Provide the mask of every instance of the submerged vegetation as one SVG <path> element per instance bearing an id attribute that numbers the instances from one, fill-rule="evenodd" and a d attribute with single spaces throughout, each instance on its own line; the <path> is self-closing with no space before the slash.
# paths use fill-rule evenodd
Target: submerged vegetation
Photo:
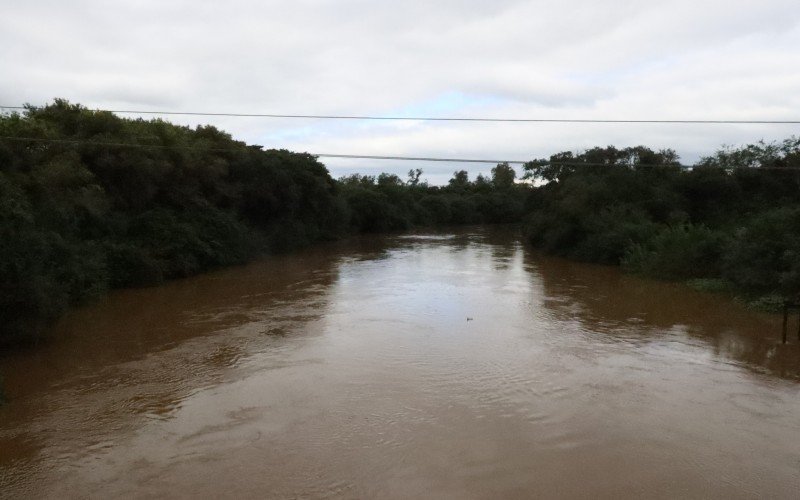
<path id="1" fill-rule="evenodd" d="M 515 170 L 504 163 L 471 181 L 465 171 L 457 171 L 446 186 L 431 186 L 421 180 L 422 170 L 412 170 L 405 181 L 394 174 L 352 175 L 336 181 L 313 155 L 244 144 L 211 126 L 185 127 L 158 120 L 127 119 L 58 100 L 50 105 L 0 117 L 0 345 L 36 341 L 49 324 L 70 306 L 100 296 L 112 288 L 149 285 L 243 262 L 259 254 L 281 252 L 354 233 L 393 231 L 420 226 L 524 222 L 528 241 L 548 252 L 586 261 L 621 265 L 628 271 L 658 278 L 688 281 L 697 288 L 733 293 L 766 307 L 800 292 L 800 140 L 792 139 L 776 145 L 760 144 L 720 151 L 690 170 L 681 168 L 673 151 L 653 151 L 647 148 L 596 148 L 579 154 L 561 153 L 525 164 L 527 182 L 517 183 Z"/>

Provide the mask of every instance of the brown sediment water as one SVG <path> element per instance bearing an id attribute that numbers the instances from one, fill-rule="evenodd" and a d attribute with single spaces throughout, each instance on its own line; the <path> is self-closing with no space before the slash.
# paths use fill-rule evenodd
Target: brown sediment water
<path id="1" fill-rule="evenodd" d="M 800 491 L 800 346 L 793 335 L 790 345 L 780 345 L 781 317 L 753 312 L 726 298 L 622 274 L 616 269 L 544 257 L 521 244 L 512 230 L 475 229 L 360 238 L 315 248 L 152 288 L 118 291 L 100 302 L 70 313 L 55 328 L 51 340 L 35 348 L 3 355 L 0 364 L 10 402 L 0 409 L 0 497 L 5 498 L 641 498 L 797 498 Z"/>

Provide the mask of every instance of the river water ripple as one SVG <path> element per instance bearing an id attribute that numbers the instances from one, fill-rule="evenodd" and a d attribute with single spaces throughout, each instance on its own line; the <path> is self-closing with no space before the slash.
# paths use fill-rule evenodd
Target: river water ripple
<path id="1" fill-rule="evenodd" d="M 620 498 L 796 498 L 800 489 L 800 348 L 797 341 L 780 346 L 780 317 L 751 312 L 724 298 L 621 274 L 618 270 L 544 257 L 522 245 L 512 230 L 472 229 L 447 232 L 356 238 L 148 289 L 118 291 L 98 303 L 71 313 L 55 327 L 54 340 L 31 350 L 4 355 L 0 364 L 11 402 L 0 409 L 0 498 L 122 497 L 145 498 Z"/>

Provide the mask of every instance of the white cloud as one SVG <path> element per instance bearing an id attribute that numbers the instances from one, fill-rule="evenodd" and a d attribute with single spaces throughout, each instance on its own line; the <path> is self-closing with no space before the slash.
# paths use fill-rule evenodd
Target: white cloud
<path id="1" fill-rule="evenodd" d="M 289 2 L 254 1 L 18 2 L 3 0 L 0 35 L 0 104 L 41 103 L 60 96 L 92 107 L 311 114 L 393 114 L 411 109 L 416 114 L 511 117 L 582 118 L 797 119 L 800 115 L 800 13 L 794 0 L 555 1 L 440 1 L 308 0 Z M 724 144 L 779 139 L 797 132 L 790 126 L 614 125 L 339 122 L 183 117 L 180 123 L 214 123 L 238 137 L 260 144 L 314 152 L 519 159 L 546 156 L 557 151 L 610 144 L 675 148 L 687 162 Z M 401 162 L 326 161 L 335 175 L 355 171 L 387 170 L 402 174 L 416 165 Z M 445 182 L 453 170 L 488 171 L 490 166 L 435 164 L 421 166 L 434 182 Z"/>

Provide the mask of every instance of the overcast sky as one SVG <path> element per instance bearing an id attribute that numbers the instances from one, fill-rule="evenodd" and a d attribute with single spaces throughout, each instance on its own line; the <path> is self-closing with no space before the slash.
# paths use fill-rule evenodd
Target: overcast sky
<path id="1" fill-rule="evenodd" d="M 409 0 L 190 1 L 186 0 L 84 1 L 0 0 L 0 105 L 43 104 L 59 96 L 92 108 L 257 113 L 539 118 L 800 120 L 800 9 L 796 0 L 538 0 Z M 192 119 L 169 119 L 184 124 L 213 123 L 240 139 L 270 147 L 320 153 L 428 156 L 524 160 L 601 145 L 672 147 L 687 164 L 725 144 L 781 139 L 800 132 L 798 125 L 728 125 L 516 124 L 440 122 L 371 122 L 203 117 Z M 492 165 L 412 164 L 405 161 L 323 160 L 333 174 L 393 172 L 404 176 L 411 167 L 421 167 L 430 182 L 445 183 L 455 169 L 486 173 Z"/>

